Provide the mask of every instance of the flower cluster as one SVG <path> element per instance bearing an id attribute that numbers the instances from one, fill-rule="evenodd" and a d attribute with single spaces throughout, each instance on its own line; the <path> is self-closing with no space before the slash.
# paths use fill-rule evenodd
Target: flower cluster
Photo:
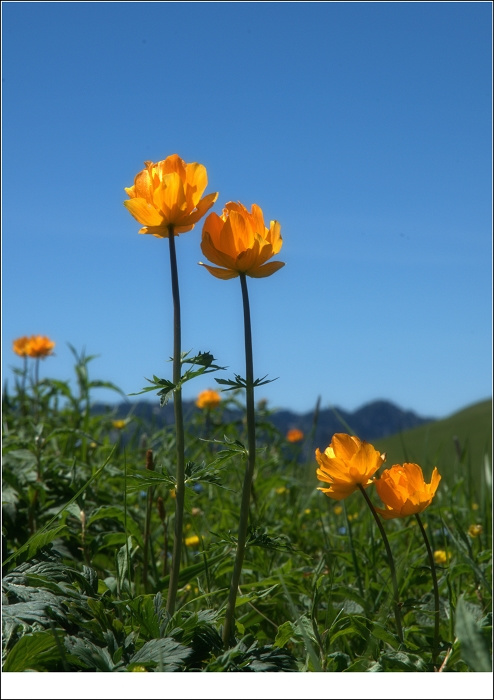
<path id="1" fill-rule="evenodd" d="M 124 189 L 130 198 L 123 203 L 135 219 L 144 226 L 138 232 L 167 239 L 172 228 L 174 235 L 190 231 L 214 204 L 218 196 L 218 192 L 202 196 L 208 182 L 206 168 L 198 163 L 187 163 L 175 154 L 159 162 L 145 161 L 145 168 L 135 176 L 134 185 Z M 250 212 L 241 202 L 227 202 L 220 216 L 213 212 L 207 216 L 203 226 L 201 248 L 204 255 L 214 266 L 204 265 L 213 276 L 226 280 L 243 275 L 254 277 L 265 277 L 271 275 L 283 266 L 283 261 L 268 262 L 282 247 L 279 221 L 270 221 L 269 229 L 265 226 L 263 213 L 259 205 L 253 204 Z"/>
<path id="2" fill-rule="evenodd" d="M 331 443 L 322 454 L 318 448 L 315 453 L 318 464 L 317 475 L 320 480 L 329 484 L 329 487 L 318 487 L 321 491 L 334 500 L 344 499 L 360 487 L 364 489 L 373 484 L 386 508 L 375 508 L 384 519 L 398 518 L 420 513 L 430 505 L 438 487 L 441 478 L 435 466 L 429 485 L 425 482 L 422 470 L 419 465 L 411 463 L 397 464 L 384 471 L 380 478 L 376 479 L 374 475 L 384 462 L 387 455 L 380 453 L 370 444 L 354 436 L 340 433 L 334 435 Z"/>
<path id="3" fill-rule="evenodd" d="M 22 357 L 40 358 L 44 358 L 52 354 L 55 346 L 55 342 L 51 340 L 46 336 L 37 335 L 33 335 L 29 337 L 25 336 L 18 338 L 13 341 L 13 351 L 18 355 Z"/>

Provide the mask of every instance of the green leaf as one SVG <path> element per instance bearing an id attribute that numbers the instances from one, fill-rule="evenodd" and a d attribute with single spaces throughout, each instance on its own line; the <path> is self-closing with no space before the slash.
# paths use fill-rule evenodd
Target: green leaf
<path id="1" fill-rule="evenodd" d="M 72 661 L 83 668 L 87 668 L 92 671 L 109 672 L 113 671 L 116 667 L 107 648 L 102 648 L 97 646 L 87 639 L 81 639 L 73 636 L 65 637 L 65 647 L 67 651 L 72 657 Z"/>
<path id="2" fill-rule="evenodd" d="M 284 647 L 287 642 L 295 635 L 295 630 L 294 626 L 290 621 L 286 621 L 286 622 L 279 626 L 274 643 L 274 646 L 280 648 Z"/>
<path id="3" fill-rule="evenodd" d="M 66 525 L 60 525 L 55 528 L 37 533 L 29 539 L 28 543 L 27 551 L 25 555 L 26 560 L 34 557 L 39 550 L 44 547 L 58 537 L 62 531 L 66 530 Z"/>
<path id="4" fill-rule="evenodd" d="M 372 634 L 375 638 L 385 642 L 390 645 L 393 649 L 397 649 L 400 646 L 400 642 L 398 638 L 378 623 L 374 623 L 371 630 Z"/>
<path id="5" fill-rule="evenodd" d="M 192 654 L 191 650 L 170 638 L 154 639 L 147 642 L 134 655 L 130 660 L 131 664 L 151 664 L 158 667 L 158 671 L 170 672 L 177 671 L 180 667 L 184 665 L 186 659 Z"/>
<path id="6" fill-rule="evenodd" d="M 22 672 L 28 670 L 35 670 L 40 671 L 45 670 L 47 665 L 56 660 L 60 657 L 55 637 L 51 631 L 41 631 L 31 634 L 27 634 L 20 638 L 7 655 L 3 668 L 3 672 Z"/>
<path id="7" fill-rule="evenodd" d="M 455 633 L 460 642 L 461 657 L 470 668 L 475 672 L 492 672 L 492 667 L 490 654 L 486 643 L 480 630 L 480 626 L 472 612 L 469 608 L 462 595 L 458 600 L 456 610 L 456 616 Z"/>

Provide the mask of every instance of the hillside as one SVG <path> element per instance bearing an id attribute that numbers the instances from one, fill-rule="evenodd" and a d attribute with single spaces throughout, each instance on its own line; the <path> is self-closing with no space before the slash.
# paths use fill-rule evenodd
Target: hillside
<path id="1" fill-rule="evenodd" d="M 423 467 L 425 475 L 429 476 L 433 467 L 437 466 L 442 475 L 451 482 L 463 478 L 477 480 L 484 469 L 485 455 L 488 455 L 489 463 L 492 469 L 492 399 L 488 399 L 472 405 L 444 419 L 435 421 L 392 436 L 374 441 L 375 447 L 387 453 L 386 466 L 409 461 L 418 463 Z"/>

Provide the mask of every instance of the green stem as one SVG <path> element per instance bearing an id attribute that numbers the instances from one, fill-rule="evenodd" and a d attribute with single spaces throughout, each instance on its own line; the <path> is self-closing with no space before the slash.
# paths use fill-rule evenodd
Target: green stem
<path id="1" fill-rule="evenodd" d="M 248 526 L 250 498 L 251 494 L 255 464 L 256 452 L 254 384 L 252 344 L 250 310 L 246 278 L 245 274 L 240 274 L 244 316 L 245 353 L 246 365 L 246 410 L 247 422 L 248 456 L 244 479 L 241 502 L 237 547 L 226 612 L 225 624 L 223 631 L 223 640 L 225 647 L 229 647 L 233 638 L 234 619 L 236 600 L 245 551 Z"/>
<path id="2" fill-rule="evenodd" d="M 360 594 L 363 599 L 364 597 L 364 593 L 360 569 L 358 565 L 358 560 L 356 555 L 356 551 L 354 545 L 352 528 L 350 520 L 347 511 L 345 503 L 343 501 L 343 506 L 346 522 L 348 532 L 351 551 L 354 567 Z"/>
<path id="3" fill-rule="evenodd" d="M 431 546 L 424 527 L 418 513 L 415 516 L 415 517 L 421 531 L 427 551 L 430 565 L 433 584 L 435 606 L 434 615 L 434 635 L 432 655 L 432 665 L 435 666 L 438 653 L 439 643 L 439 624 L 440 618 L 439 595 L 437 577 L 433 553 Z"/>
<path id="4" fill-rule="evenodd" d="M 180 568 L 183 533 L 183 523 L 185 488 L 184 430 L 183 423 L 182 398 L 181 389 L 176 387 L 174 394 L 174 405 L 176 440 L 176 503 L 173 553 L 166 609 L 171 616 L 174 612 Z M 168 232 L 174 317 L 174 343 L 173 366 L 173 384 L 178 387 L 181 379 L 181 329 L 180 302 L 174 231 L 174 226 L 168 226 Z"/>
<path id="5" fill-rule="evenodd" d="M 147 490 L 146 506 L 143 541 L 143 572 L 142 577 L 145 594 L 148 592 L 148 577 L 149 557 L 150 541 L 151 519 L 151 515 L 153 504 L 154 489 L 151 485 Z M 151 449 L 148 449 L 146 455 L 146 469 L 154 471 L 153 453 Z"/>
<path id="6" fill-rule="evenodd" d="M 397 582 L 396 571 L 390 545 L 383 526 L 373 505 L 365 490 L 361 484 L 358 484 L 358 487 L 362 493 L 370 509 L 380 531 L 387 554 L 393 587 L 394 595 L 394 610 L 398 636 L 401 642 L 403 642 L 403 634 L 400 611 L 399 592 Z"/>

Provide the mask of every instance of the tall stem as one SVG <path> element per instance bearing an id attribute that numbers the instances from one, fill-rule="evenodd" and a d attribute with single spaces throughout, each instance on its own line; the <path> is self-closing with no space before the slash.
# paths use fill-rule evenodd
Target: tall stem
<path id="1" fill-rule="evenodd" d="M 390 546 L 384 528 L 374 507 L 365 490 L 360 483 L 358 486 L 364 497 L 372 513 L 381 534 L 386 551 L 392 580 L 394 595 L 394 609 L 396 625 L 399 639 L 403 643 L 403 633 L 401 620 L 399 596 L 395 566 Z"/>
<path id="2" fill-rule="evenodd" d="M 236 599 L 244 557 L 248 525 L 250 498 L 255 467 L 256 448 L 255 419 L 253 359 L 250 310 L 246 278 L 245 274 L 240 274 L 244 316 L 245 353 L 246 365 L 246 412 L 247 422 L 248 456 L 243 485 L 239 523 L 237 548 L 226 611 L 225 625 L 223 631 L 223 640 L 225 647 L 229 647 L 233 637 L 234 618 Z"/>
<path id="3" fill-rule="evenodd" d="M 181 559 L 185 486 L 184 430 L 183 423 L 182 396 L 180 387 L 174 390 L 174 406 L 176 441 L 176 501 L 174 539 L 170 577 L 166 608 L 170 616 L 174 613 Z M 181 325 L 180 302 L 176 253 L 173 226 L 168 226 L 168 232 L 174 317 L 174 343 L 173 366 L 173 382 L 175 386 L 179 387 L 181 376 Z"/>
<path id="4" fill-rule="evenodd" d="M 439 623 L 440 619 L 439 596 L 437 577 L 434 559 L 432 549 L 424 527 L 418 513 L 415 516 L 422 534 L 427 551 L 430 565 L 433 584 L 435 606 L 434 615 L 434 635 L 432 655 L 432 665 L 435 666 L 438 653 L 439 641 Z"/>

